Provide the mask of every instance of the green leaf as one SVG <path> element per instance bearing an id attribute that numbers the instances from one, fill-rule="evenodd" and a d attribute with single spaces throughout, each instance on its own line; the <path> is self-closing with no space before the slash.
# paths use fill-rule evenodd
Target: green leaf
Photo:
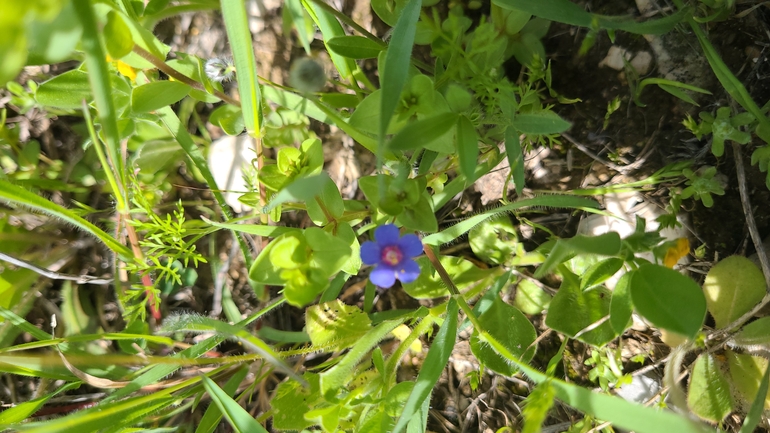
<path id="1" fill-rule="evenodd" d="M 138 113 L 155 111 L 161 108 L 176 103 L 189 94 L 191 88 L 186 84 L 176 81 L 165 81 L 157 81 L 142 85 L 134 88 L 131 95 L 131 107 L 133 111 Z"/>
<path id="2" fill-rule="evenodd" d="M 435 116 L 409 123 L 392 138 L 388 145 L 389 148 L 395 150 L 408 150 L 421 148 L 424 145 L 437 139 L 452 129 L 457 121 L 459 115 L 451 113 L 443 113 Z"/>
<path id="3" fill-rule="evenodd" d="M 450 299 L 447 306 L 446 318 L 438 331 L 416 380 L 414 387 L 406 402 L 402 413 L 393 429 L 393 433 L 400 433 L 407 425 L 413 416 L 418 413 L 425 400 L 430 395 L 446 365 L 453 350 L 457 336 L 458 312 L 458 304 L 454 299 Z"/>
<path id="4" fill-rule="evenodd" d="M 209 121 L 213 124 L 221 127 L 226 134 L 234 136 L 242 133 L 245 127 L 243 114 L 240 108 L 229 104 L 224 104 L 214 110 L 209 117 Z"/>
<path id="5" fill-rule="evenodd" d="M 764 379 L 766 384 L 766 372 L 770 365 L 768 359 L 759 356 L 737 353 L 727 348 L 725 352 L 728 362 L 731 382 L 738 392 L 738 396 L 742 397 L 746 401 L 755 401 L 764 397 L 764 405 L 765 409 L 770 409 L 770 393 L 766 390 L 764 396 L 758 392 Z"/>
<path id="6" fill-rule="evenodd" d="M 439 245 L 450 242 L 462 235 L 491 216 L 523 208 L 529 206 L 563 207 L 568 208 L 599 208 L 598 204 L 593 200 L 580 197 L 564 195 L 550 194 L 528 199 L 523 199 L 507 205 L 492 209 L 476 215 L 442 231 L 423 238 L 423 243 L 429 245 Z"/>
<path id="7" fill-rule="evenodd" d="M 460 115 L 457 119 L 457 131 L 456 136 L 458 156 L 460 161 L 460 169 L 462 173 L 469 177 L 475 172 L 479 150 L 478 143 L 479 137 L 477 132 L 471 121 L 464 115 Z"/>
<path id="8" fill-rule="evenodd" d="M 572 238 L 566 239 L 558 239 L 544 262 L 537 270 L 534 274 L 535 278 L 540 278 L 548 274 L 560 264 L 571 257 L 579 253 L 609 256 L 617 255 L 620 251 L 621 243 L 619 235 L 614 232 L 611 232 L 596 236 L 577 235 Z"/>
<path id="9" fill-rule="evenodd" d="M 244 409 L 229 395 L 208 377 L 204 375 L 201 379 L 204 387 L 214 402 L 227 419 L 230 424 L 237 433 L 267 433 L 267 431 Z"/>
<path id="10" fill-rule="evenodd" d="M 249 28 L 246 0 L 221 0 L 221 9 L 237 72 L 237 81 L 245 126 L 249 135 L 253 137 L 260 137 L 263 119 L 261 93 L 258 81 L 258 76 L 252 37 Z"/>
<path id="11" fill-rule="evenodd" d="M 273 197 L 263 210 L 265 214 L 279 205 L 288 202 L 304 202 L 312 200 L 323 192 L 326 182 L 332 182 L 328 175 L 324 172 L 319 173 L 321 174 L 298 178 L 278 192 Z"/>
<path id="12" fill-rule="evenodd" d="M 630 287 L 631 272 L 622 275 L 616 284 L 613 290 L 610 306 L 610 323 L 614 331 L 620 335 L 627 329 L 631 320 L 633 309 Z"/>
<path id="13" fill-rule="evenodd" d="M 532 344 L 537 337 L 536 330 L 527 317 L 517 309 L 503 301 L 496 295 L 490 308 L 478 317 L 478 323 L 501 344 L 524 362 L 528 362 L 534 357 L 536 346 Z M 480 339 L 477 331 L 471 336 L 470 343 L 471 351 L 482 365 L 504 376 L 513 376 L 518 369 L 508 362 L 485 342 Z"/>
<path id="14" fill-rule="evenodd" d="M 384 64 L 380 63 L 381 71 L 380 70 L 381 92 L 380 119 L 378 133 L 380 143 L 383 143 L 392 117 L 401 98 L 402 91 L 407 82 L 413 44 L 416 31 L 416 24 L 420 14 L 421 0 L 409 0 L 400 15 L 393 29 L 392 36 L 385 58 Z M 377 149 L 380 161 L 385 149 L 381 147 Z"/>
<path id="15" fill-rule="evenodd" d="M 701 418 L 714 423 L 720 422 L 734 409 L 730 389 L 730 385 L 713 355 L 705 353 L 699 356 L 694 365 L 690 380 L 687 400 L 689 409 Z"/>
<path id="16" fill-rule="evenodd" d="M 204 415 L 198 423 L 195 433 L 213 433 L 219 424 L 223 415 L 218 405 L 209 405 Z M 223 390 L 228 396 L 232 397 L 249 372 L 248 366 L 243 366 L 229 379 L 223 388 Z"/>
<path id="17" fill-rule="evenodd" d="M 399 320 L 385 321 L 368 331 L 364 336 L 360 338 L 345 356 L 333 367 L 320 375 L 321 393 L 328 398 L 334 398 L 338 390 L 347 384 L 353 377 L 353 373 L 354 369 L 365 355 L 371 350 L 394 329 L 403 322 L 404 319 Z"/>
<path id="18" fill-rule="evenodd" d="M 306 314 L 306 328 L 314 347 L 322 347 L 326 350 L 337 351 L 346 349 L 354 344 L 357 340 L 365 335 L 371 329 L 371 322 L 368 315 L 355 306 L 349 306 L 338 300 L 332 301 L 308 307 Z"/>
<path id="19" fill-rule="evenodd" d="M 48 393 L 44 396 L 20 403 L 12 407 L 6 409 L 0 413 L 0 426 L 6 427 L 10 424 L 20 423 L 30 417 L 45 405 L 50 399 L 63 392 L 70 390 L 77 389 L 81 386 L 81 382 L 71 382 L 60 387 L 52 392 Z"/>
<path id="20" fill-rule="evenodd" d="M 502 264 L 510 261 L 516 253 L 518 244 L 518 240 L 516 231 L 508 215 L 503 215 L 486 220 L 470 230 L 468 237 L 470 246 L 475 255 L 490 264 Z"/>
<path id="21" fill-rule="evenodd" d="M 709 311 L 714 318 L 716 330 L 722 328 L 740 317 L 760 302 L 765 294 L 765 282 L 763 274 L 755 264 L 745 257 L 736 255 L 725 258 L 710 269 L 703 284 L 703 290 Z"/>
<path id="22" fill-rule="evenodd" d="M 114 60 L 120 59 L 132 51 L 134 44 L 132 37 L 130 28 L 126 24 L 121 15 L 114 11 L 110 11 L 107 16 L 107 21 L 104 27 L 103 32 L 107 51 Z"/>
<path id="23" fill-rule="evenodd" d="M 610 259 L 603 260 L 590 266 L 581 277 L 581 290 L 585 290 L 589 288 L 603 283 L 611 277 L 622 268 L 624 261 L 619 258 L 608 258 Z"/>
<path id="24" fill-rule="evenodd" d="M 416 261 L 422 271 L 416 280 L 411 283 L 402 283 L 405 292 L 415 299 L 429 299 L 447 296 L 448 292 L 446 287 L 437 272 L 432 272 L 432 266 L 429 260 L 424 255 L 416 259 Z M 481 269 L 477 267 L 471 262 L 462 258 L 442 255 L 439 260 L 448 273 L 459 290 L 462 291 L 477 284 L 486 284 L 487 278 L 493 275 L 492 270 L 488 269 Z"/>
<path id="25" fill-rule="evenodd" d="M 519 195 L 522 193 L 525 182 L 524 158 L 518 131 L 513 127 L 507 127 L 505 131 L 505 146 L 507 158 L 512 171 L 513 179 L 517 193 Z"/>
<path id="26" fill-rule="evenodd" d="M 323 226 L 331 222 L 327 217 L 327 215 L 334 219 L 341 217 L 344 212 L 344 203 L 338 188 L 334 182 L 325 182 L 322 192 L 313 199 L 306 202 L 308 215 L 315 225 Z"/>
<path id="27" fill-rule="evenodd" d="M 397 216 L 397 222 L 407 228 L 428 233 L 435 232 L 438 230 L 438 223 L 433 210 L 429 199 L 426 192 L 419 196 L 418 202 L 412 205 L 405 206 L 402 212 Z"/>
<path id="28" fill-rule="evenodd" d="M 605 321 L 597 326 L 596 325 L 609 314 L 611 292 L 602 286 L 586 291 L 582 291 L 576 276 L 566 269 L 562 271 L 563 279 L 560 289 L 551 301 L 546 318 L 546 325 L 551 328 L 568 336 L 595 346 L 602 346 L 612 340 L 618 335 L 613 329 L 609 322 Z M 587 332 L 586 329 L 593 326 L 597 327 Z"/>
<path id="29" fill-rule="evenodd" d="M 323 401 L 320 394 L 319 383 L 319 375 L 314 373 L 306 372 L 303 376 L 310 385 L 310 389 L 300 386 L 297 382 L 289 381 L 285 381 L 279 384 L 271 401 L 271 406 L 274 411 L 273 420 L 273 427 L 278 430 L 293 430 L 300 431 L 314 424 L 304 417 L 318 401 Z"/>
<path id="30" fill-rule="evenodd" d="M 130 249 L 120 243 L 101 229 L 69 210 L 45 199 L 39 195 L 28 191 L 5 180 L 0 179 L 0 202 L 21 206 L 30 209 L 53 216 L 65 222 L 72 224 L 100 240 L 109 248 L 124 260 L 131 261 L 133 257 Z"/>
<path id="31" fill-rule="evenodd" d="M 44 106 L 65 109 L 78 109 L 82 108 L 83 101 L 89 102 L 93 100 L 88 74 L 80 70 L 72 70 L 56 76 L 40 84 L 37 89 L 35 95 L 37 102 Z"/>
<path id="32" fill-rule="evenodd" d="M 152 141 L 146 141 L 137 151 L 133 163 L 143 174 L 155 174 L 179 164 L 180 164 L 184 152 L 179 143 L 173 140 L 154 140 Z"/>
<path id="33" fill-rule="evenodd" d="M 762 317 L 746 325 L 732 338 L 731 342 L 740 347 L 770 346 L 770 316 L 766 317 Z"/>
<path id="34" fill-rule="evenodd" d="M 549 110 L 527 113 L 517 113 L 514 117 L 512 125 L 516 130 L 522 133 L 534 135 L 557 134 L 566 131 L 571 127 L 571 123 L 564 120 L 554 112 Z"/>
<path id="35" fill-rule="evenodd" d="M 311 264 L 315 267 L 323 271 L 325 275 L 329 276 L 339 271 L 350 258 L 351 249 L 348 243 L 341 238 L 316 227 L 311 227 L 304 230 L 304 235 L 308 245 L 312 251 L 312 257 Z"/>
<path id="36" fill-rule="evenodd" d="M 385 47 L 377 42 L 362 36 L 339 36 L 331 38 L 327 42 L 327 47 L 336 53 L 342 56 L 353 59 L 363 59 L 376 58 Z"/>
<path id="37" fill-rule="evenodd" d="M 29 57 L 26 65 L 37 64 L 49 64 L 58 63 L 71 58 L 76 47 L 82 37 L 83 29 L 76 15 L 72 2 L 63 2 L 64 4 L 60 12 L 53 21 L 44 23 L 40 21 L 27 23 L 26 33 L 29 38 Z M 7 56 L 0 54 L 0 58 L 7 60 L 12 60 L 12 56 Z M 1 40 L 14 42 L 11 38 Z M 22 38 L 25 32 L 20 30 Z M 6 9 L 5 13 L 13 13 Z M 11 27 L 5 23 L 3 27 Z M 0 38 L 5 38 L 4 34 Z M 3 85 L 1 79 L 0 85 Z"/>
<path id="38" fill-rule="evenodd" d="M 533 282 L 527 279 L 522 279 L 516 287 L 516 292 L 514 300 L 514 306 L 523 312 L 532 315 L 539 314 L 549 307 L 551 300 L 551 296 Z"/>
<path id="39" fill-rule="evenodd" d="M 582 27 L 595 28 L 617 29 L 637 34 L 663 34 L 668 32 L 677 24 L 683 21 L 691 11 L 687 9 L 683 9 L 672 15 L 662 18 L 639 23 L 631 19 L 598 15 L 589 13 L 576 4 L 568 0 L 540 0 L 535 2 L 527 0 L 494 0 L 493 3 L 503 8 L 519 10 L 549 20 Z"/>
<path id="40" fill-rule="evenodd" d="M 760 422 L 765 404 L 764 396 L 770 396 L 768 389 L 770 381 L 770 364 L 765 368 L 765 372 L 762 379 L 761 379 L 759 388 L 746 417 L 739 433 L 750 433 L 754 432 L 756 427 Z"/>
<path id="41" fill-rule="evenodd" d="M 644 264 L 632 272 L 630 287 L 633 303 L 639 313 L 656 326 L 693 339 L 702 327 L 706 311 L 706 300 L 700 287 L 691 279 L 674 270 L 660 265 L 650 264 Z"/>

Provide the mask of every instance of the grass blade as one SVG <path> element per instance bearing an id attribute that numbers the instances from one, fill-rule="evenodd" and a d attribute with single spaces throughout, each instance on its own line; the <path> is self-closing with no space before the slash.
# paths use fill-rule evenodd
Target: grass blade
<path id="1" fill-rule="evenodd" d="M 235 431 L 239 433 L 267 433 L 267 431 L 244 409 L 229 395 L 207 376 L 202 376 L 202 382 L 204 387 L 220 410 L 225 416 Z"/>
<path id="2" fill-rule="evenodd" d="M 101 229 L 68 209 L 58 205 L 36 194 L 22 188 L 5 180 L 0 180 L 0 201 L 50 215 L 75 226 L 79 228 L 100 240 L 109 248 L 124 260 L 131 261 L 133 256 L 129 248 L 120 243 Z"/>
<path id="3" fill-rule="evenodd" d="M 248 25 L 245 0 L 222 0 L 221 5 L 222 14 L 236 67 L 239 92 L 246 129 L 250 136 L 260 138 L 262 121 L 261 98 L 252 38 Z"/>
<path id="4" fill-rule="evenodd" d="M 428 398 L 436 384 L 454 348 L 457 335 L 458 315 L 458 304 L 453 298 L 448 301 L 446 317 L 435 338 L 427 355 L 422 368 L 419 373 L 413 389 L 406 402 L 402 413 L 393 429 L 394 433 L 402 432 L 412 418 L 419 410 L 426 398 Z"/>

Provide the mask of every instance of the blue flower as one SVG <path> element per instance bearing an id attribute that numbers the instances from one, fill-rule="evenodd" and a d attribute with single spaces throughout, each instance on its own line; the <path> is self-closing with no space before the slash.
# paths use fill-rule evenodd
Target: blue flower
<path id="1" fill-rule="evenodd" d="M 385 288 L 391 288 L 397 279 L 404 283 L 413 282 L 419 275 L 420 269 L 416 262 L 412 259 L 423 252 L 423 247 L 419 238 L 413 234 L 409 234 L 399 237 L 399 230 L 395 225 L 387 224 L 376 228 L 374 236 L 376 242 L 368 241 L 361 244 L 361 257 L 364 264 L 376 266 L 369 278 L 375 285 Z"/>

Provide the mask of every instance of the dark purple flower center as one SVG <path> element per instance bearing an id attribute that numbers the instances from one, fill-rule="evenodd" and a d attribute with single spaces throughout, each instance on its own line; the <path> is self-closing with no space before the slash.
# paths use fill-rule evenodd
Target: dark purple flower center
<path id="1" fill-rule="evenodd" d="M 382 248 L 381 259 L 383 263 L 392 266 L 396 266 L 401 262 L 403 258 L 403 254 L 398 246 L 393 245 Z"/>

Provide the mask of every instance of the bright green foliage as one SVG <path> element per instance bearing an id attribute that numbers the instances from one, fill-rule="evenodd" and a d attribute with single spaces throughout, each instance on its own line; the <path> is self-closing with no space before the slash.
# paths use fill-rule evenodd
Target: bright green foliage
<path id="1" fill-rule="evenodd" d="M 722 260 L 710 269 L 703 284 L 703 290 L 709 311 L 714 318 L 716 329 L 723 328 L 747 312 L 761 301 L 765 293 L 765 280 L 763 275 L 756 265 L 746 258 L 741 256 L 731 256 Z"/>
<path id="2" fill-rule="evenodd" d="M 693 197 L 701 200 L 704 206 L 708 208 L 713 207 L 714 201 L 710 194 L 724 195 L 725 191 L 722 182 L 716 177 L 717 173 L 717 167 L 705 166 L 694 172 L 689 169 L 684 169 L 683 174 L 689 179 L 686 183 L 687 187 L 681 192 L 681 198 L 686 199 Z"/>
<path id="3" fill-rule="evenodd" d="M 478 317 L 479 323 L 487 329 L 499 343 L 504 345 L 514 354 L 525 362 L 529 362 L 535 356 L 535 348 L 532 344 L 537 336 L 535 329 L 526 317 L 517 309 L 504 302 L 496 295 L 491 306 Z M 478 334 L 474 334 L 470 341 L 471 350 L 474 355 L 484 367 L 505 376 L 513 376 L 517 369 L 497 353 L 488 345 L 480 340 Z"/>
<path id="4" fill-rule="evenodd" d="M 688 393 L 688 406 L 697 416 L 712 422 L 720 422 L 734 409 L 729 384 L 723 372 L 723 368 L 714 356 L 709 354 L 701 354 L 696 361 L 690 379 Z"/>
<path id="5" fill-rule="evenodd" d="M 720 107 L 717 111 L 716 117 L 707 112 L 700 112 L 699 116 L 702 122 L 696 124 L 695 120 L 688 116 L 687 120 L 683 122 L 685 126 L 693 132 L 698 139 L 707 134 L 712 134 L 712 153 L 719 158 L 723 155 L 725 141 L 730 140 L 741 144 L 745 144 L 749 142 L 751 138 L 751 134 L 738 129 L 753 122 L 755 118 L 751 113 L 745 112 L 732 116 L 730 107 Z"/>

